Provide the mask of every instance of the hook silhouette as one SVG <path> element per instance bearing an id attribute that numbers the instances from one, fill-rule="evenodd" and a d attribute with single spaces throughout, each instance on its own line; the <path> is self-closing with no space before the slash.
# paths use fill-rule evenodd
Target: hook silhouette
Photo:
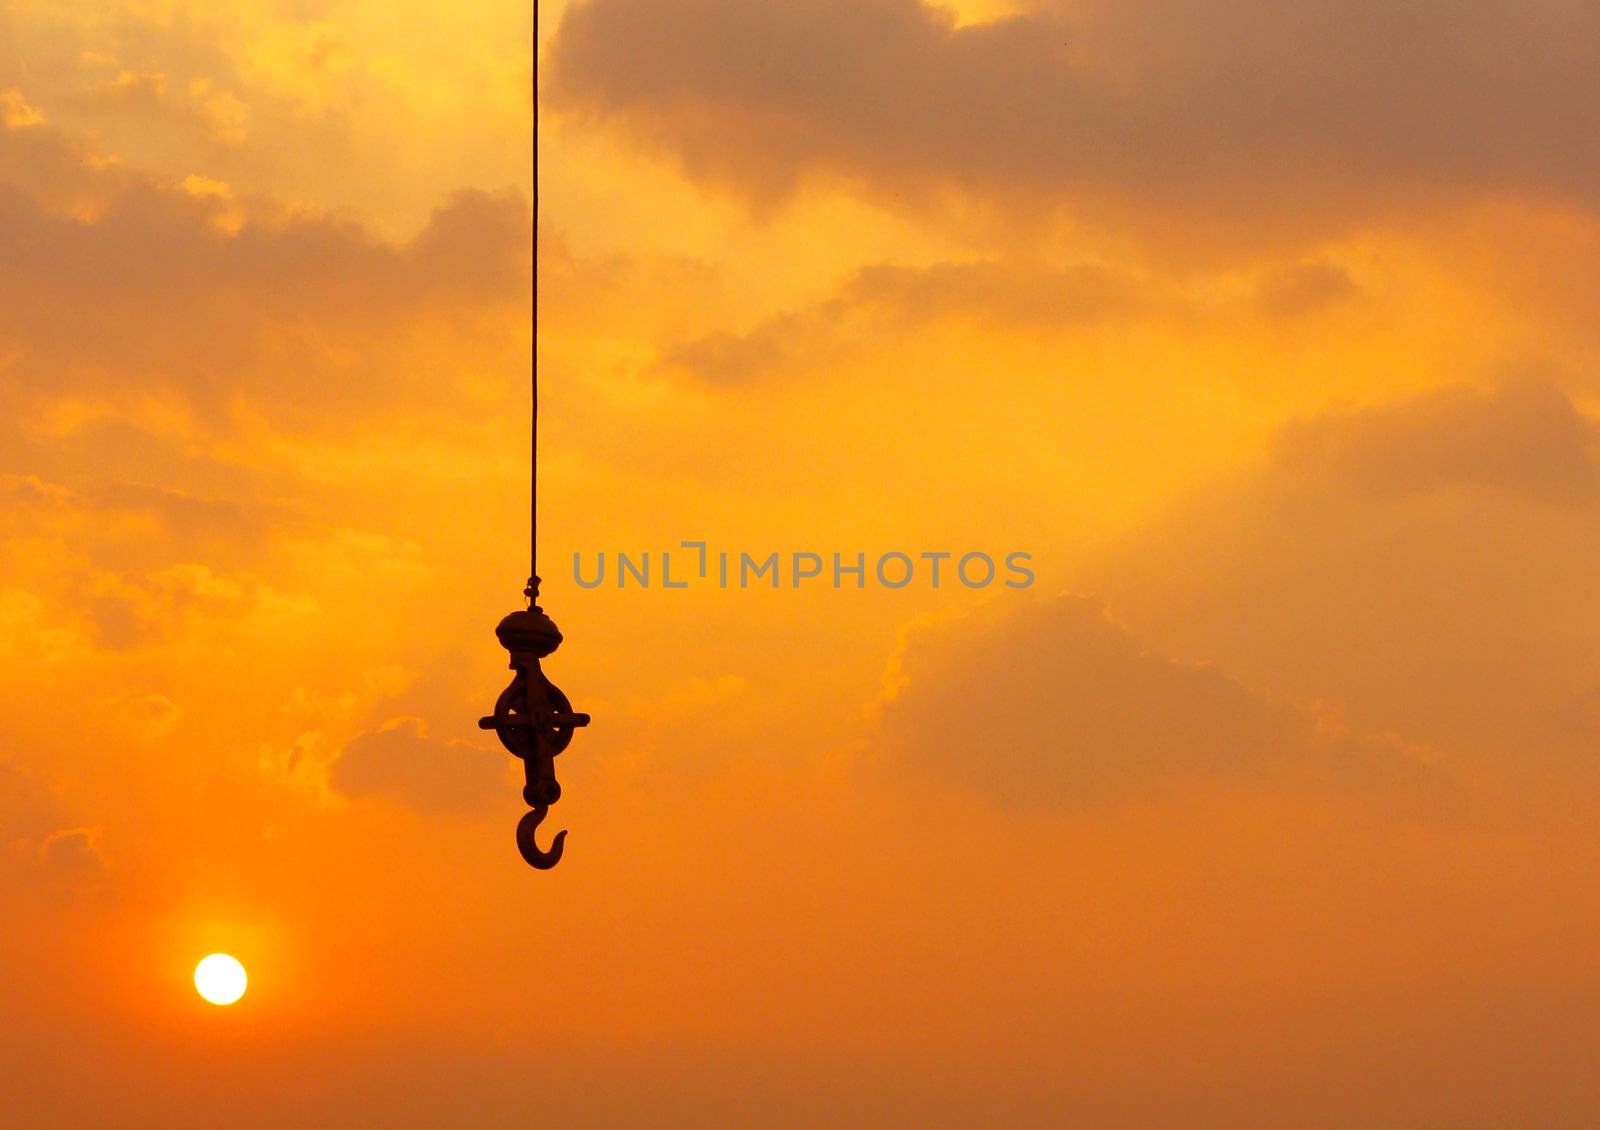
<path id="1" fill-rule="evenodd" d="M 547 815 L 548 806 L 539 805 L 524 814 L 517 825 L 516 838 L 519 851 L 523 859 L 536 870 L 547 870 L 553 868 L 561 859 L 567 832 L 564 828 L 556 834 L 548 851 L 539 849 L 536 838 L 537 829 Z"/>
<path id="2" fill-rule="evenodd" d="M 551 806 L 562 796 L 555 772 L 555 758 L 570 745 L 575 729 L 590 724 L 590 715 L 574 712 L 566 695 L 545 676 L 539 664 L 562 642 L 559 630 L 537 605 L 505 616 L 495 633 L 510 653 L 514 678 L 497 700 L 494 714 L 479 720 L 480 728 L 494 730 L 506 749 L 524 762 L 525 779 L 523 799 L 530 808 L 517 825 L 516 838 L 520 854 L 529 865 L 542 871 L 554 867 L 561 859 L 566 831 L 558 832 L 548 852 L 537 845 L 536 832 Z M 529 584 L 530 599 L 537 594 L 537 578 Z"/>

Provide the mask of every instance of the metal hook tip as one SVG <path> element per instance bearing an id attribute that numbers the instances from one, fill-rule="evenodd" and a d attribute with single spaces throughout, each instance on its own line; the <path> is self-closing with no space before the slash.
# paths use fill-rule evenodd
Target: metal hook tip
<path id="1" fill-rule="evenodd" d="M 516 838 L 519 851 L 525 861 L 535 869 L 546 870 L 555 867 L 562 857 L 567 830 L 562 830 L 556 834 L 548 851 L 538 848 L 536 832 L 548 812 L 548 806 L 538 806 L 523 815 L 516 828 Z"/>

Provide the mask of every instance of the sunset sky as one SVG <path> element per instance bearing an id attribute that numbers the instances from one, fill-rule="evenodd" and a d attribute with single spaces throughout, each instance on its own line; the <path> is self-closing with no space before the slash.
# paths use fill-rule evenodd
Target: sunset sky
<path id="1" fill-rule="evenodd" d="M 536 874 L 515 853 L 521 766 L 476 726 L 510 676 L 493 625 L 519 604 L 526 566 L 532 14 L 523 0 L 0 0 L 0 1122 L 16 1127 L 706 1127 L 1493 1130 L 1600 1126 L 1600 9 L 1579 0 L 961 0 L 593 0 L 542 5 L 540 284 L 542 601 L 567 637 L 546 670 L 594 722 L 559 760 L 566 860 Z M 687 539 L 736 553 L 1030 552 L 1031 587 L 908 584 L 580 588 L 571 558 L 671 550 Z M 251 979 L 237 1006 L 205 1004 L 189 977 L 210 952 L 236 955 Z"/>

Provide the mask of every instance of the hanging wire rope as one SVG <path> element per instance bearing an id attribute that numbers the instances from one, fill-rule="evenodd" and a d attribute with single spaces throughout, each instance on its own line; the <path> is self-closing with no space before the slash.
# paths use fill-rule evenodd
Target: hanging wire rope
<path id="1" fill-rule="evenodd" d="M 515 836 L 519 851 L 527 863 L 540 871 L 554 867 L 563 855 L 566 831 L 557 832 L 548 851 L 538 846 L 536 834 L 550 807 L 562 794 L 555 775 L 555 757 L 567 748 L 577 728 L 590 724 L 590 715 L 574 712 L 567 696 L 544 675 L 540 662 L 554 652 L 563 640 L 559 629 L 538 605 L 538 257 L 539 203 L 539 123 L 538 86 L 539 17 L 537 1 L 533 6 L 533 30 L 532 257 L 530 376 L 530 498 L 528 607 L 505 616 L 496 628 L 496 636 L 509 653 L 514 678 L 498 698 L 492 715 L 478 719 L 479 728 L 494 730 L 503 746 L 525 764 L 524 802 L 532 809 L 520 819 Z"/>
<path id="2" fill-rule="evenodd" d="M 538 247 L 540 210 L 540 110 L 539 85 L 540 19 L 538 2 L 534 0 L 532 20 L 533 81 L 532 102 L 531 187 L 532 202 L 531 263 L 531 328 L 530 349 L 531 391 L 530 404 L 530 575 L 528 596 L 531 607 L 537 604 L 539 583 L 538 564 L 538 424 L 539 404 L 538 359 L 539 322 L 538 313 L 539 275 Z"/>

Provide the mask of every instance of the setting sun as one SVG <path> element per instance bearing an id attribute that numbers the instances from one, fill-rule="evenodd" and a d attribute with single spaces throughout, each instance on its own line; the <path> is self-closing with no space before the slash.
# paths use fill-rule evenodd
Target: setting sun
<path id="1" fill-rule="evenodd" d="M 199 995 L 210 1003 L 221 1006 L 231 1005 L 242 997 L 247 987 L 247 974 L 241 963 L 235 958 L 227 954 L 215 953 L 204 957 L 195 968 L 194 982 Z"/>

